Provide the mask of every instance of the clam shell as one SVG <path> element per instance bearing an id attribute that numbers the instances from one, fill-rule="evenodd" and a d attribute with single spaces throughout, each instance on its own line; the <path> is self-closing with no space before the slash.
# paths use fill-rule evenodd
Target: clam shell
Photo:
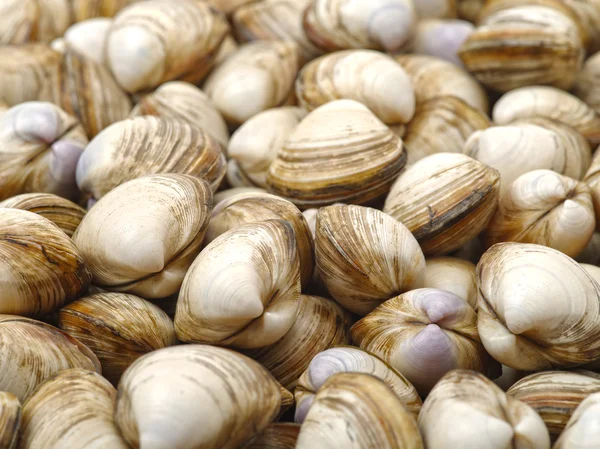
<path id="1" fill-rule="evenodd" d="M 249 444 L 245 449 L 295 449 L 298 435 L 300 430 L 300 424 L 282 422 L 274 423 L 267 427 L 265 431 Z"/>
<path id="2" fill-rule="evenodd" d="M 600 152 L 596 151 L 593 159 L 588 171 L 583 179 L 586 184 L 588 185 L 591 190 L 592 198 L 594 203 L 594 207 L 596 211 L 596 225 L 599 226 L 600 224 Z"/>
<path id="3" fill-rule="evenodd" d="M 434 257 L 426 259 L 426 266 L 423 278 L 422 287 L 427 288 L 439 289 L 448 291 L 463 299 L 475 310 L 477 310 L 477 300 L 476 267 L 472 262 L 454 257 Z"/>
<path id="4" fill-rule="evenodd" d="M 21 405 L 18 399 L 12 393 L 4 392 L 0 392 L 0 446 L 7 449 L 16 449 L 21 423 Z"/>
<path id="5" fill-rule="evenodd" d="M 578 74 L 573 89 L 573 93 L 584 102 L 592 109 L 596 112 L 596 114 L 600 113 L 600 53 L 596 53 L 586 60 L 582 69 Z"/>
<path id="6" fill-rule="evenodd" d="M 105 64 L 105 45 L 109 30 L 112 24 L 112 19 L 106 18 L 95 18 L 79 22 L 72 25 L 64 32 L 64 43 L 65 47 L 84 56 L 99 64 Z"/>
<path id="7" fill-rule="evenodd" d="M 144 0 L 69 0 L 72 5 L 72 10 L 75 22 L 78 22 L 98 17 L 112 17 L 120 11 L 131 4 L 142 1 Z"/>
<path id="8" fill-rule="evenodd" d="M 246 4 L 250 3 L 254 0 L 207 0 L 207 3 L 211 5 L 218 10 L 229 16 L 237 9 L 242 6 Z"/>
<path id="9" fill-rule="evenodd" d="M 69 0 L 46 0 L 42 1 L 32 0 L 4 0 L 0 5 L 0 45 L 15 44 L 21 44 L 33 41 L 50 42 L 55 38 L 61 36 L 71 23 L 71 12 Z"/>
<path id="10" fill-rule="evenodd" d="M 462 66 L 462 62 L 458 55 L 458 51 L 466 40 L 474 32 L 475 27 L 472 23 L 462 20 L 455 20 L 426 19 L 419 22 L 411 45 L 413 53 L 433 56 L 442 59 L 460 67 Z M 422 2 L 416 1 L 416 5 Z"/>
<path id="11" fill-rule="evenodd" d="M 460 4 L 461 0 L 420 0 L 415 2 L 415 7 L 420 18 L 454 18 L 457 14 L 457 4 Z"/>
<path id="12" fill-rule="evenodd" d="M 458 17 L 467 20 L 471 22 L 476 23 L 478 17 L 480 12 L 483 8 L 487 0 L 457 0 L 457 9 Z"/>
<path id="13" fill-rule="evenodd" d="M 235 187 L 237 188 L 232 188 L 220 191 L 214 194 L 214 206 L 221 202 L 229 198 L 237 195 L 243 193 L 267 193 L 264 189 L 257 187 Z"/>
<path id="14" fill-rule="evenodd" d="M 600 432 L 597 424 L 600 411 L 600 393 L 593 393 L 585 398 L 574 411 L 565 428 L 556 443 L 553 449 L 578 449 L 584 447 L 593 447 L 600 439 Z"/>

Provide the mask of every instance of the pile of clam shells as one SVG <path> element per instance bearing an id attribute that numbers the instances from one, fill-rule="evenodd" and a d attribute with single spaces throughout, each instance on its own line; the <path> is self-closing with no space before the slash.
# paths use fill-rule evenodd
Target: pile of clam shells
<path id="1" fill-rule="evenodd" d="M 600 0 L 0 0 L 0 449 L 600 449 L 600 148 L 600 38 Z"/>

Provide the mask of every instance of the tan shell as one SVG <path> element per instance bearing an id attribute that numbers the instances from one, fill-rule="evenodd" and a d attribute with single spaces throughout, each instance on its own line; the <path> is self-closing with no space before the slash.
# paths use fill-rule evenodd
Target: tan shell
<path id="1" fill-rule="evenodd" d="M 307 223 L 302 214 L 291 202 L 277 196 L 265 193 L 247 193 L 231 197 L 224 201 L 214 208 L 206 233 L 205 244 L 208 244 L 227 231 L 251 223 L 272 219 L 278 219 L 287 220 L 293 228 L 296 239 L 302 285 L 306 286 L 311 278 L 314 270 L 314 249 L 313 238 Z"/>
<path id="2" fill-rule="evenodd" d="M 204 236 L 212 208 L 212 194 L 206 181 L 188 175 L 166 174 L 143 177 L 128 182 L 112 190 L 93 206 L 83 219 L 73 238 L 75 243 L 82 253 L 94 277 L 93 283 L 103 289 L 131 293 L 150 298 L 162 298 L 178 292 L 187 270 L 198 253 Z"/>
<path id="3" fill-rule="evenodd" d="M 477 267 L 479 293 L 478 300 L 478 329 L 482 341 L 489 354 L 503 364 L 517 369 L 530 371 L 566 367 L 584 364 L 600 358 L 600 285 L 577 263 L 559 251 L 540 245 L 517 243 L 502 243 L 493 246 L 483 255 Z"/>
<path id="4" fill-rule="evenodd" d="M 300 430 L 300 425 L 298 424 L 285 422 L 277 422 L 279 423 L 274 423 L 267 427 L 266 430 L 249 444 L 245 449 L 295 449 L 298 435 Z"/>
<path id="5" fill-rule="evenodd" d="M 194 85 L 180 81 L 173 81 L 162 84 L 156 91 L 141 98 L 132 111 L 131 117 L 146 115 L 151 115 L 166 118 L 178 119 L 186 122 L 193 126 L 200 128 L 214 138 L 226 148 L 229 138 L 229 133 L 225 122 L 208 96 Z"/>
<path id="6" fill-rule="evenodd" d="M 457 97 L 449 96 L 444 96 L 431 99 L 422 103 L 417 107 L 415 115 L 407 126 L 403 139 L 407 154 L 407 164 L 411 165 L 423 158 L 430 155 L 443 152 L 452 153 L 462 153 L 466 141 L 475 131 L 487 129 L 491 125 L 491 121 L 485 114 L 469 105 Z"/>
<path id="7" fill-rule="evenodd" d="M 488 246 L 501 242 L 511 242 L 534 243 L 551 247 L 573 257 L 583 250 L 591 238 L 596 226 L 593 203 L 590 188 L 584 183 L 548 170 L 535 170 L 522 175 L 513 182 L 506 194 L 501 199 L 495 214 L 486 231 L 486 240 Z"/>
<path id="8" fill-rule="evenodd" d="M 80 296 L 91 282 L 91 272 L 86 267 L 81 253 L 70 238 L 48 219 L 34 213 L 18 209 L 0 208 L 0 271 L 2 275 L 0 282 L 0 313 L 30 316 L 43 316 Z"/>
<path id="9" fill-rule="evenodd" d="M 221 202 L 229 198 L 237 195 L 243 193 L 267 193 L 264 189 L 257 187 L 239 187 L 235 188 L 232 188 L 220 191 L 214 194 L 214 206 Z"/>
<path id="10" fill-rule="evenodd" d="M 204 85 L 204 90 L 227 121 L 235 125 L 239 125 L 260 112 L 275 107 L 284 106 L 293 90 L 293 86 L 299 67 L 299 46 L 292 41 L 256 41 L 241 45 L 237 51 L 233 53 L 211 73 Z"/>
<path id="11" fill-rule="evenodd" d="M 211 5 L 215 8 L 229 16 L 239 7 L 252 2 L 254 0 L 207 0 L 207 3 Z"/>
<path id="12" fill-rule="evenodd" d="M 62 371 L 41 385 L 29 398 L 23 406 L 22 434 L 19 445 L 19 449 L 27 449 L 31 448 L 46 449 L 62 447 L 72 449 L 100 449 L 104 448 L 119 449 L 128 449 L 129 447 L 121 437 L 114 423 L 113 415 L 116 399 L 116 391 L 109 382 L 97 373 L 78 368 Z"/>
<path id="13" fill-rule="evenodd" d="M 572 92 L 598 114 L 600 113 L 600 52 L 593 55 L 586 60 L 582 69 L 578 74 Z"/>
<path id="14" fill-rule="evenodd" d="M 440 58 L 457 66 L 462 66 L 462 62 L 458 55 L 458 51 L 466 40 L 475 31 L 475 26 L 471 23 L 463 20 L 449 19 L 425 19 L 418 23 L 411 47 L 412 51 L 417 54 L 424 54 Z M 418 5 L 422 2 L 418 1 L 414 3 Z"/>
<path id="15" fill-rule="evenodd" d="M 97 17 L 112 17 L 122 9 L 129 5 L 144 0 L 70 0 L 75 22 L 79 22 L 85 20 Z"/>
<path id="16" fill-rule="evenodd" d="M 351 321 L 350 314 L 331 300 L 315 296 L 299 295 L 296 318 L 290 330 L 277 342 L 272 345 L 259 349 L 245 352 L 246 354 L 268 369 L 278 382 L 288 389 L 293 390 L 302 374 L 308 367 L 313 357 L 329 348 L 350 343 L 349 329 Z"/>
<path id="17" fill-rule="evenodd" d="M 480 12 L 483 8 L 487 0 L 457 0 L 457 9 L 458 17 L 476 23 L 478 17 Z"/>
<path id="18" fill-rule="evenodd" d="M 173 323 L 167 314 L 151 303 L 133 295 L 118 293 L 98 293 L 78 300 L 60 309 L 58 313 L 58 327 L 90 348 L 98 357 L 102 366 L 103 375 L 114 385 L 116 385 L 124 371 L 140 356 L 158 349 L 176 344 L 176 339 Z"/>
<path id="19" fill-rule="evenodd" d="M 591 239 L 586 247 L 575 259 L 577 261 L 581 263 L 585 263 L 593 265 L 600 265 L 600 232 L 594 232 Z"/>
<path id="20" fill-rule="evenodd" d="M 206 345 L 182 345 L 155 351 L 140 358 L 126 371 L 120 383 L 115 418 L 122 435 L 132 448 L 173 449 L 201 448 L 206 449 L 237 449 L 254 436 L 261 433 L 278 414 L 281 403 L 280 386 L 264 368 L 249 358 L 229 350 Z"/>
<path id="21" fill-rule="evenodd" d="M 397 370 L 378 357 L 357 347 L 347 346 L 341 346 L 326 350 L 313 357 L 307 369 L 302 375 L 294 392 L 296 404 L 295 422 L 303 422 L 309 409 L 313 403 L 315 394 L 329 378 L 337 373 L 348 373 L 352 372 L 369 374 L 383 381 L 392 391 L 416 420 L 421 408 L 422 402 L 414 386 Z"/>
<path id="22" fill-rule="evenodd" d="M 133 93 L 156 87 L 167 81 L 178 79 L 195 83 L 201 80 L 212 67 L 212 61 L 229 28 L 225 17 L 206 3 L 193 0 L 181 0 L 173 1 L 150 0 L 136 3 L 121 11 L 115 18 L 106 40 L 106 61 L 116 80 L 128 92 Z"/>
<path id="23" fill-rule="evenodd" d="M 100 373 L 101 369 L 98 359 L 88 348 L 75 339 L 49 324 L 27 318 L 11 315 L 0 315 L 0 362 L 3 367 L 0 377 L 0 390 L 12 393 L 22 402 L 41 383 L 61 370 L 72 368 L 82 368 Z"/>
<path id="24" fill-rule="evenodd" d="M 13 44 L 22 44 L 32 41 L 49 42 L 62 35 L 71 23 L 70 0 L 3 0 L 0 5 L 0 45 Z"/>
<path id="25" fill-rule="evenodd" d="M 556 443 L 553 449 L 579 449 L 587 447 L 592 449 L 600 440 L 600 432 L 597 424 L 600 411 L 600 393 L 593 393 L 586 397 L 578 406 L 572 414 L 565 428 Z"/>
<path id="26" fill-rule="evenodd" d="M 540 415 L 549 430 L 551 439 L 555 441 L 563 430 L 578 405 L 589 395 L 600 391 L 600 380 L 580 374 L 561 371 L 546 371 L 540 373 L 532 374 L 520 380 L 507 391 L 507 395 L 529 405 Z"/>
<path id="27" fill-rule="evenodd" d="M 499 377 L 500 367 L 486 352 L 479 338 L 477 330 L 477 314 L 465 300 L 445 290 L 423 288 L 410 291 L 385 302 L 368 315 L 357 322 L 351 329 L 352 340 L 362 348 L 379 356 L 403 374 L 423 394 L 430 390 L 447 372 L 456 369 L 469 369 L 481 372 L 491 377 Z"/>
<path id="28" fill-rule="evenodd" d="M 365 106 L 353 100 L 336 100 L 317 108 L 304 118 L 289 137 L 269 169 L 267 183 L 271 192 L 289 199 L 302 209 L 341 202 L 364 203 L 380 197 L 385 194 L 404 165 L 406 156 L 402 147 L 402 141 Z"/>
<path id="29" fill-rule="evenodd" d="M 112 19 L 106 18 L 93 18 L 72 25 L 65 31 L 63 40 L 66 52 L 67 48 L 84 56 L 99 64 L 105 64 L 105 44 L 109 30 L 112 24 Z M 51 45 L 56 49 L 55 40 Z"/>
<path id="30" fill-rule="evenodd" d="M 474 108 L 485 114 L 489 111 L 488 95 L 478 82 L 468 73 L 464 69 L 442 59 L 431 56 L 419 55 L 399 55 L 394 58 L 407 72 L 412 81 L 417 103 L 417 107 L 426 101 L 437 97 L 454 96 L 462 100 Z"/>
<path id="31" fill-rule="evenodd" d="M 346 449 L 424 449 L 416 422 L 400 401 L 383 381 L 373 376 L 362 373 L 338 373 L 329 378 L 319 390 L 309 411 L 301 427 L 297 442 L 296 449 L 337 449 L 342 447 Z"/>
<path id="32" fill-rule="evenodd" d="M 457 3 L 460 3 L 460 0 L 419 0 L 414 2 L 418 14 L 421 19 L 426 18 L 454 18 L 457 14 Z"/>
<path id="33" fill-rule="evenodd" d="M 12 393 L 4 392 L 0 392 L 0 447 L 7 449 L 16 449 L 17 442 L 20 434 L 21 416 L 21 405 L 18 399 Z"/>
<path id="34" fill-rule="evenodd" d="M 267 220 L 229 230 L 211 242 L 196 259 L 187 272 L 180 292 L 175 319 L 175 328 L 180 341 L 225 345 L 241 348 L 258 348 L 273 344 L 282 338 L 292 327 L 299 307 L 300 279 L 296 240 L 292 226 L 286 220 Z"/>
<path id="35" fill-rule="evenodd" d="M 315 243 L 317 268 L 320 277 L 331 296 L 345 308 L 358 315 L 365 315 L 387 299 L 417 286 L 421 281 L 425 266 L 425 259 L 417 241 L 404 225 L 378 210 L 360 206 L 352 206 L 338 205 L 320 209 L 317 218 Z"/>
<path id="36" fill-rule="evenodd" d="M 476 266 L 471 262 L 454 257 L 433 257 L 426 259 L 426 267 L 423 278 L 422 287 L 427 288 L 439 289 L 448 291 L 463 299 L 475 310 L 477 310 L 477 295 L 476 272 Z"/>
<path id="37" fill-rule="evenodd" d="M 459 248 L 482 231 L 493 215 L 498 201 L 500 178 L 498 171 L 462 154 L 448 153 L 438 153 L 419 160 L 398 177 L 386 199 L 383 211 L 404 224 L 415 236 L 425 255 L 438 255 L 448 253 Z"/>
<path id="38" fill-rule="evenodd" d="M 590 167 L 583 179 L 586 184 L 590 187 L 596 213 L 596 223 L 597 227 L 600 226 L 600 152 L 596 151 Z"/>
<path id="39" fill-rule="evenodd" d="M 90 142 L 79 160 L 76 176 L 78 186 L 82 191 L 92 195 L 94 199 L 99 199 L 116 187 L 130 180 L 155 173 L 180 173 L 206 179 L 212 190 L 216 190 L 225 174 L 226 167 L 221 145 L 205 131 L 180 120 L 147 116 L 143 116 L 118 122 L 106 129 Z"/>
<path id="40" fill-rule="evenodd" d="M 53 194 L 37 193 L 28 193 L 14 196 L 0 203 L 0 208 L 7 208 L 20 209 L 35 213 L 51 221 L 70 237 L 71 237 L 79 225 L 86 212 L 84 209 L 70 201 Z"/>
<path id="41" fill-rule="evenodd" d="M 301 106 L 310 111 L 328 102 L 339 99 L 351 99 L 362 103 L 370 109 L 386 124 L 407 123 L 412 119 L 415 111 L 415 96 L 411 81 L 404 69 L 390 57 L 379 52 L 368 50 L 346 50 L 325 55 L 305 65 L 300 73 L 296 82 L 296 95 Z"/>
<path id="42" fill-rule="evenodd" d="M 412 0 L 375 0 L 367 2 L 360 0 L 314 0 L 309 4 L 304 17 L 304 29 L 309 39 L 317 46 L 328 52 L 346 49 L 360 48 L 394 52 L 401 51 L 406 45 L 413 33 L 418 20 L 418 15 Z"/>
<path id="43" fill-rule="evenodd" d="M 427 449 L 503 449 L 507 448 L 550 449 L 550 438 L 542 420 L 530 406 L 505 394 L 492 382 L 479 373 L 463 370 L 453 370 L 442 378 L 425 400 L 419 419 L 419 426 Z"/>

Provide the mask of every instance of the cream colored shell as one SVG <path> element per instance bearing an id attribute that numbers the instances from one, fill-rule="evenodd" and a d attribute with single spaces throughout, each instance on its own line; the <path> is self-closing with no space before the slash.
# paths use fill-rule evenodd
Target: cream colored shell
<path id="1" fill-rule="evenodd" d="M 97 17 L 112 17 L 122 9 L 132 4 L 143 0 L 70 0 L 75 21 L 78 22 Z"/>
<path id="2" fill-rule="evenodd" d="M 300 429 L 300 425 L 298 424 L 286 422 L 276 422 L 267 427 L 266 430 L 248 445 L 245 449 L 295 449 L 297 439 Z"/>
<path id="3" fill-rule="evenodd" d="M 105 64 L 105 45 L 109 30 L 112 24 L 112 19 L 106 18 L 95 18 L 79 22 L 72 25 L 65 31 L 63 39 L 65 48 L 68 48 L 90 59 L 99 64 Z M 55 40 L 51 45 L 56 49 Z"/>
<path id="4" fill-rule="evenodd" d="M 458 51 L 465 41 L 475 31 L 475 26 L 471 23 L 463 20 L 451 19 L 425 19 L 418 23 L 411 47 L 413 53 L 428 55 L 440 58 L 462 68 L 462 62 L 458 55 Z M 417 6 L 421 1 L 416 2 Z"/>
<path id="5" fill-rule="evenodd" d="M 69 0 L 3 0 L 0 5 L 0 45 L 15 44 L 22 44 L 32 41 L 49 42 L 62 35 L 71 23 L 71 6 Z"/>
<path id="6" fill-rule="evenodd" d="M 457 0 L 457 12 L 459 17 L 466 20 L 476 23 L 478 17 L 480 12 L 484 6 L 487 0 Z"/>
<path id="7" fill-rule="evenodd" d="M 590 167 L 585 176 L 583 180 L 590 187 L 594 203 L 594 207 L 596 212 L 596 223 L 598 227 L 600 224 L 600 152 L 596 151 Z"/>
<path id="8" fill-rule="evenodd" d="M 0 447 L 7 449 L 16 449 L 18 440 L 20 435 L 21 415 L 22 417 L 21 405 L 18 399 L 12 393 L 4 392 L 0 392 Z"/>
<path id="9" fill-rule="evenodd" d="M 214 196 L 214 205 L 215 205 L 233 196 L 243 193 L 267 193 L 264 189 L 257 187 L 237 187 L 218 191 Z"/>
<path id="10" fill-rule="evenodd" d="M 477 310 L 477 298 L 476 267 L 472 262 L 454 257 L 434 257 L 426 259 L 426 266 L 423 278 L 422 287 L 446 290 L 462 298 L 475 310 Z"/>
<path id="11" fill-rule="evenodd" d="M 600 393 L 593 393 L 586 397 L 575 410 L 571 416 L 565 428 L 556 443 L 553 449 L 581 449 L 587 447 L 592 447 L 600 441 L 600 430 L 597 424 L 600 413 Z"/>

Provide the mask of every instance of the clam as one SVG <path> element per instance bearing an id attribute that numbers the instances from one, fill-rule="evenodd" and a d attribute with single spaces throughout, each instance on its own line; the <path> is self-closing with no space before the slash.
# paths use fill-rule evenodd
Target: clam
<path id="1" fill-rule="evenodd" d="M 457 4 L 457 9 L 458 17 L 471 22 L 476 23 L 478 17 L 480 12 L 483 8 L 487 0 L 456 0 Z"/>
<path id="2" fill-rule="evenodd" d="M 207 3 L 211 5 L 218 10 L 230 16 L 236 9 L 244 5 L 252 2 L 252 0 L 207 0 Z"/>
<path id="3" fill-rule="evenodd" d="M 590 188 L 596 214 L 596 220 L 597 226 L 600 226 L 600 152 L 596 151 L 593 159 L 588 171 L 583 179 L 584 181 Z"/>
<path id="4" fill-rule="evenodd" d="M 462 66 L 462 62 L 458 55 L 458 51 L 466 40 L 474 32 L 475 27 L 472 23 L 462 20 L 456 20 L 427 19 L 419 21 L 411 46 L 414 53 L 428 55 L 440 58 L 458 66 Z M 416 5 L 422 2 L 417 1 Z"/>
<path id="5" fill-rule="evenodd" d="M 599 87 L 600 75 L 600 52 L 593 55 L 586 60 L 582 69 L 578 74 L 573 89 L 573 93 L 598 114 L 600 113 L 600 91 Z"/>
<path id="6" fill-rule="evenodd" d="M 593 448 L 600 440 L 600 429 L 597 424 L 600 411 L 600 393 L 593 393 L 586 397 L 578 406 L 572 414 L 567 424 L 556 443 L 553 449 L 579 449 L 588 447 Z"/>
<path id="7" fill-rule="evenodd" d="M 219 191 L 213 196 L 214 202 L 214 206 L 221 202 L 231 197 L 244 193 L 267 193 L 264 189 L 257 187 L 238 187 Z"/>
<path id="8" fill-rule="evenodd" d="M 31 41 L 50 42 L 55 38 L 61 36 L 71 23 L 71 6 L 69 0 L 3 0 L 0 6 L 0 45 L 15 44 L 23 44 Z"/>
<path id="9" fill-rule="evenodd" d="M 272 423 L 266 430 L 248 445 L 245 449 L 295 449 L 298 435 L 300 430 L 300 424 L 282 422 Z"/>
<path id="10" fill-rule="evenodd" d="M 21 421 L 21 405 L 18 399 L 12 393 L 4 392 L 0 392 L 0 447 L 7 449 L 16 449 L 19 436 Z"/>
<path id="11" fill-rule="evenodd" d="M 584 364 L 600 358 L 600 285 L 576 262 L 559 251 L 540 245 L 519 243 L 501 243 L 493 246 L 483 255 L 477 267 L 479 293 L 478 300 L 478 330 L 483 344 L 492 357 L 501 363 L 516 369 L 530 371 L 566 367 Z"/>
<path id="12" fill-rule="evenodd" d="M 457 3 L 460 3 L 460 0 L 419 0 L 414 2 L 418 14 L 421 19 L 426 18 L 454 18 L 457 14 Z"/>
<path id="13" fill-rule="evenodd" d="M 70 0 L 72 7 L 73 16 L 75 21 L 78 22 L 98 17 L 112 17 L 120 11 L 131 4 L 138 2 L 143 0 Z"/>
<path id="14" fill-rule="evenodd" d="M 426 266 L 421 287 L 446 290 L 463 299 L 475 310 L 477 310 L 477 298 L 476 267 L 472 262 L 454 257 L 434 257 L 426 259 Z"/>
<path id="15" fill-rule="evenodd" d="M 65 47 L 99 64 L 105 64 L 105 45 L 109 30 L 112 24 L 112 18 L 98 18 L 90 19 L 73 24 L 65 31 L 63 39 Z M 53 41 L 53 48 L 57 48 Z"/>

